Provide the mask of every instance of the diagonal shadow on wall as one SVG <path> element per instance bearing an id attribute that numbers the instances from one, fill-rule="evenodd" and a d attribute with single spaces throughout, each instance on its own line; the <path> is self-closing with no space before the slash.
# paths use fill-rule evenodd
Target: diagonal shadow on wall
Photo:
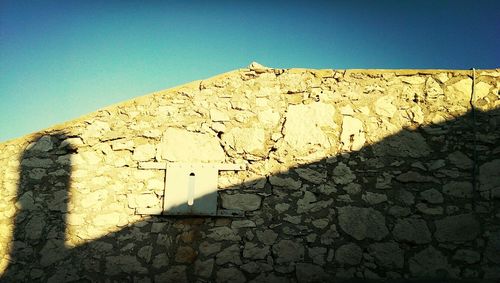
<path id="1" fill-rule="evenodd" d="M 248 280 L 267 282 L 298 282 L 328 281 L 332 278 L 376 278 L 375 274 L 392 278 L 395 283 L 405 281 L 396 277 L 401 274 L 430 281 L 463 276 L 480 277 L 489 276 L 480 268 L 500 265 L 500 239 L 480 239 L 486 234 L 499 236 L 500 230 L 497 214 L 500 207 L 498 192 L 495 198 L 492 186 L 483 184 L 491 180 L 476 180 L 477 187 L 443 189 L 446 180 L 469 181 L 474 180 L 473 169 L 499 156 L 500 137 L 499 133 L 500 109 L 487 112 L 477 112 L 477 146 L 475 142 L 471 114 L 437 125 L 400 132 L 361 150 L 293 168 L 286 172 L 267 177 L 263 189 L 254 189 L 256 182 L 240 184 L 229 192 L 257 192 L 265 196 L 259 210 L 247 212 L 247 218 L 255 221 L 256 227 L 243 222 L 231 228 L 231 219 L 203 217 L 152 217 L 75 248 L 64 246 L 72 166 L 68 155 L 79 150 L 66 142 L 68 136 L 64 133 L 53 133 L 50 138 L 55 146 L 50 146 L 43 136 L 23 152 L 17 200 L 20 210 L 16 213 L 10 263 L 0 282 L 44 281 L 55 282 L 117 281 L 151 282 L 195 282 L 198 273 L 198 282 L 223 281 L 237 283 L 241 269 Z M 446 215 L 472 215 L 473 221 L 468 223 L 449 223 L 451 231 L 437 232 L 437 222 Z M 458 168 L 448 161 L 448 156 L 458 150 L 472 157 L 477 151 L 476 166 L 469 164 Z M 460 248 L 481 252 L 480 260 L 467 263 L 452 260 L 452 255 Z M 357 248 L 347 251 L 347 255 L 339 256 L 341 246 L 354 242 L 365 255 L 356 255 Z M 394 232 L 398 219 L 419 219 L 404 227 L 409 230 Z M 249 255 L 243 251 L 243 246 L 250 241 L 261 249 L 260 253 Z M 278 180 L 291 177 L 301 182 L 302 188 L 283 185 Z M 321 181 L 298 174 L 299 169 L 310 169 L 319 174 Z M 279 258 L 286 249 L 302 249 L 289 260 Z M 410 224 L 422 221 L 427 225 L 432 238 Z M 283 239 L 291 239 L 300 246 L 281 247 L 276 243 Z M 423 253 L 415 263 L 414 256 L 426 249 L 430 244 L 440 251 Z M 242 269 L 242 257 L 257 264 Z M 438 192 L 435 197 L 423 196 L 422 192 L 434 189 Z M 316 257 L 305 247 L 327 247 L 318 251 Z M 260 237 L 269 229 L 274 231 L 280 236 Z M 327 219 L 326 227 L 319 222 L 310 224 L 317 219 Z M 335 170 L 342 163 L 352 169 Z M 224 269 L 227 274 L 217 274 L 215 268 Z M 374 242 L 391 243 L 375 247 Z M 228 251 L 224 257 L 216 254 L 221 251 Z M 443 195 L 446 206 L 438 199 Z M 440 257 L 448 257 L 448 262 L 443 262 Z"/>

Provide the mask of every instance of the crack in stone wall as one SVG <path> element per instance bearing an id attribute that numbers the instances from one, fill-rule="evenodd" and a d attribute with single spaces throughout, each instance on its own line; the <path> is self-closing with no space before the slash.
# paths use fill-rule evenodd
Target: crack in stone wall
<path id="1" fill-rule="evenodd" d="M 58 282 L 84 280 L 121 280 L 147 282 L 317 282 L 354 278 L 377 279 L 420 278 L 500 279 L 500 83 L 498 70 L 476 71 L 475 98 L 477 133 L 473 136 L 470 103 L 472 84 L 471 71 L 433 70 L 338 70 L 274 69 L 253 64 L 247 68 L 114 105 L 76 120 L 0 145 L 0 269 L 5 280 Z M 164 217 L 135 215 L 137 208 L 161 208 L 165 172 L 158 170 L 138 170 L 138 162 L 211 162 L 245 163 L 249 170 L 221 172 L 219 180 L 219 208 L 243 209 L 247 216 L 242 219 L 201 217 Z M 473 150 L 478 154 L 478 188 L 474 191 L 471 181 Z"/>

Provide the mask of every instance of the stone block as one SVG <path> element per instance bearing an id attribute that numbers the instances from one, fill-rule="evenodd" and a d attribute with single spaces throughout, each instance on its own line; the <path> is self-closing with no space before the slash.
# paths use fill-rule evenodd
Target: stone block
<path id="1" fill-rule="evenodd" d="M 225 154 L 217 137 L 213 137 L 207 134 L 197 133 L 191 132 L 183 129 L 173 128 L 168 128 L 164 134 L 162 141 L 158 146 L 158 159 L 176 162 L 223 162 L 225 159 Z"/>

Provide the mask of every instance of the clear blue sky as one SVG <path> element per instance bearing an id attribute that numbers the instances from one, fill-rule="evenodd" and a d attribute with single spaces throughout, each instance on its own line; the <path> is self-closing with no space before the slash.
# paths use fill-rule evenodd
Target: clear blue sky
<path id="1" fill-rule="evenodd" d="M 270 67 L 345 68 L 448 68 L 452 69 L 495 68 L 500 67 L 500 1 L 422 1 L 302 1 L 176 1 L 0 1 L 0 141 L 18 137 L 80 116 L 111 104 L 148 93 L 246 66 L 253 60 Z"/>

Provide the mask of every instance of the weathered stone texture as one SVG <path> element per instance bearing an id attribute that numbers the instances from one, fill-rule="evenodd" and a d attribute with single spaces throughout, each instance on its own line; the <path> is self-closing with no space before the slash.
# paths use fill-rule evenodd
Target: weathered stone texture
<path id="1" fill-rule="evenodd" d="M 362 240 L 366 238 L 380 240 L 388 234 L 388 230 L 386 226 L 384 216 L 378 211 L 371 208 L 365 208 L 359 207 L 347 206 L 338 208 L 339 214 L 339 223 L 341 228 L 348 234 L 358 240 Z"/>
<path id="2" fill-rule="evenodd" d="M 452 269 L 443 253 L 442 253 L 433 247 L 431 246 L 421 251 L 409 260 L 409 266 L 411 274 L 416 277 L 430 278 L 443 277 L 443 276 L 448 277 L 454 278 L 458 276 L 458 270 Z"/>
<path id="3" fill-rule="evenodd" d="M 304 256 L 304 246 L 299 243 L 289 240 L 280 240 L 277 244 L 273 245 L 272 249 L 273 253 L 276 257 L 276 262 L 280 264 L 280 263 L 284 263 L 295 262 L 302 260 Z"/>
<path id="4" fill-rule="evenodd" d="M 284 141 L 294 150 L 300 153 L 313 149 L 320 150 L 327 150 L 330 148 L 331 144 L 326 133 L 321 129 L 324 127 L 336 128 L 336 125 L 333 119 L 335 112 L 335 110 L 332 105 L 323 103 L 314 103 L 307 105 L 290 105 L 287 111 L 284 127 Z"/>
<path id="5" fill-rule="evenodd" d="M 477 281 L 500 278 L 500 170 L 500 103 L 498 70 L 477 70 L 474 83 L 470 71 L 434 70 L 332 70 L 275 69 L 254 63 L 247 68 L 149 95 L 103 109 L 76 120 L 15 140 L 0 144 L 0 282 L 335 282 L 343 278 L 356 280 L 425 279 L 461 278 Z M 242 210 L 244 218 L 184 216 L 177 217 L 140 215 L 139 211 L 161 211 L 165 192 L 165 170 L 158 170 L 168 162 L 244 164 L 247 170 L 220 172 L 217 209 Z M 176 194 L 188 194 L 187 188 L 174 188 Z M 475 97 L 470 97 L 473 84 Z"/>
<path id="6" fill-rule="evenodd" d="M 462 215 L 449 216 L 439 220 L 435 220 L 436 229 L 435 236 L 438 241 L 443 242 L 462 242 L 474 240 L 481 233 L 481 229 L 478 221 L 473 215 L 469 214 L 464 214 Z"/>
<path id="7" fill-rule="evenodd" d="M 500 164 L 500 159 L 497 159 L 490 162 L 487 162 L 481 165 L 479 169 L 480 174 L 479 178 L 480 186 L 480 190 L 487 193 L 483 195 L 488 197 L 492 197 L 500 200 L 500 176 L 499 172 Z"/>
<path id="8" fill-rule="evenodd" d="M 395 137 L 390 137 L 385 140 L 381 143 L 375 144 L 373 148 L 376 155 L 379 156 L 412 157 L 415 158 L 426 156 L 431 153 L 431 149 L 424 138 L 420 133 L 403 130 Z"/>
<path id="9" fill-rule="evenodd" d="M 269 150 L 266 144 L 266 134 L 264 129 L 258 128 L 234 128 L 222 136 L 222 141 L 225 145 L 233 150 L 238 154 L 247 154 L 255 156 L 262 158 L 266 157 Z"/>
<path id="10" fill-rule="evenodd" d="M 187 278 L 186 271 L 186 267 L 184 266 L 171 266 L 167 271 L 154 276 L 154 282 L 176 282 L 185 283 L 189 282 Z"/>
<path id="11" fill-rule="evenodd" d="M 388 242 L 384 243 L 377 243 L 371 244 L 368 248 L 370 254 L 374 257 L 377 264 L 382 267 L 391 269 L 392 268 L 402 268 L 404 264 L 404 251 L 400 248 L 398 244 L 394 242 Z"/>
<path id="12" fill-rule="evenodd" d="M 353 243 L 349 243 L 339 247 L 336 251 L 335 253 L 335 257 L 336 261 L 342 264 L 356 265 L 360 263 L 362 256 L 362 252 L 361 248 L 357 245 Z"/>
<path id="13" fill-rule="evenodd" d="M 341 137 L 340 137 L 342 145 L 342 150 L 349 151 L 357 151 L 361 149 L 364 145 L 366 140 L 365 141 L 365 136 L 363 128 L 363 123 L 358 119 L 354 118 L 350 116 L 343 116 L 342 128 Z"/>
<path id="14" fill-rule="evenodd" d="M 222 207 L 229 209 L 234 209 L 246 211 L 251 211 L 259 209 L 261 204 L 261 197 L 257 195 L 253 194 L 236 194 L 232 195 L 224 194 L 221 199 L 222 199 Z"/>
<path id="15" fill-rule="evenodd" d="M 305 263 L 299 263 L 296 267 L 296 273 L 297 281 L 300 283 L 318 282 L 322 282 L 326 280 L 328 280 L 329 277 L 327 273 L 320 267 L 316 265 Z"/>
<path id="16" fill-rule="evenodd" d="M 431 234 L 427 225 L 425 221 L 421 219 L 411 218 L 406 218 L 404 219 L 398 219 L 396 223 L 392 232 L 395 239 L 399 241 L 402 241 L 419 244 L 428 243 L 431 241 Z"/>
<path id="17" fill-rule="evenodd" d="M 167 128 L 163 137 L 163 142 L 158 145 L 158 158 L 174 162 L 218 161 L 220 162 L 225 160 L 225 154 L 217 139 L 206 134 L 196 133 L 181 129 L 173 128 Z"/>
<path id="18" fill-rule="evenodd" d="M 485 254 L 488 259 L 492 262 L 496 264 L 500 264 L 500 231 L 495 231 L 491 233 L 490 233 L 487 245 Z"/>

